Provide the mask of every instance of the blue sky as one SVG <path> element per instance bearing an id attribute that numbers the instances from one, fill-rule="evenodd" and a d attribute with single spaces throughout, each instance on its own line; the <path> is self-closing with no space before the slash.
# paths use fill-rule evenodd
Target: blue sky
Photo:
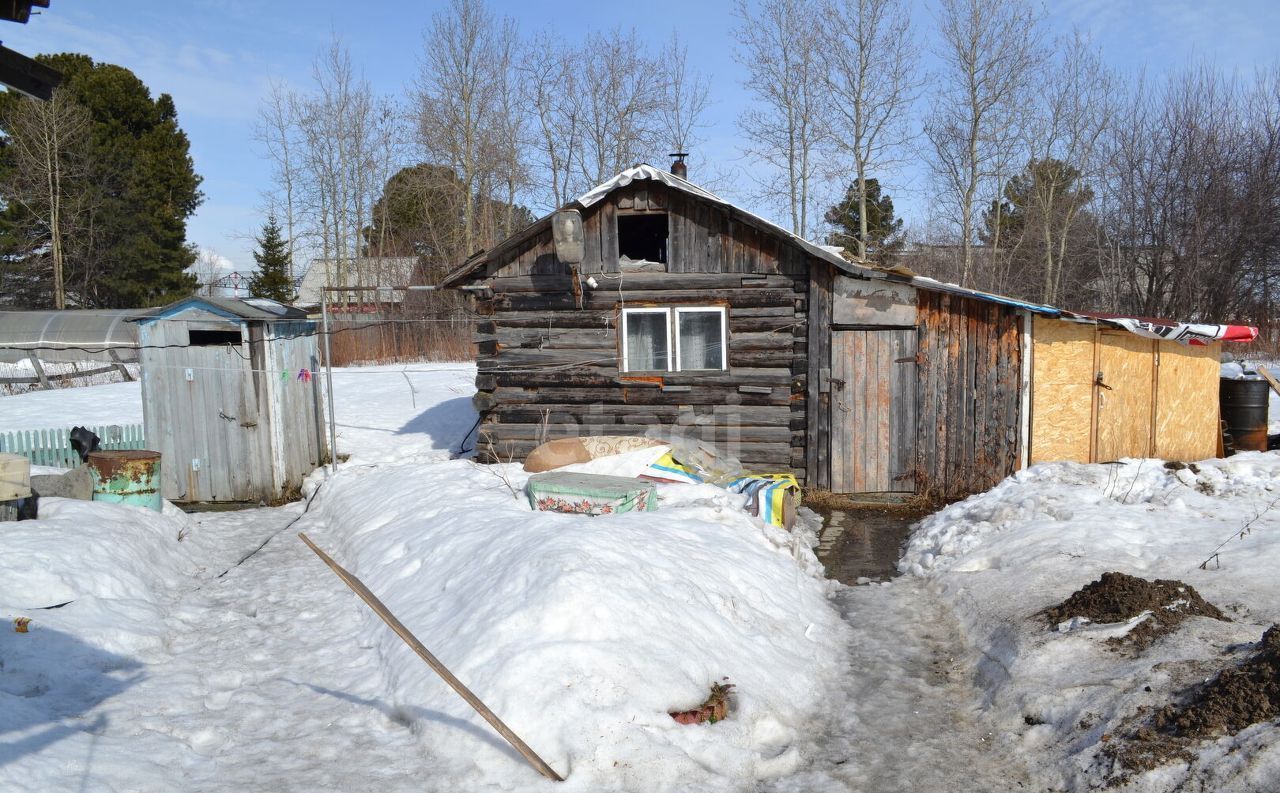
<path id="1" fill-rule="evenodd" d="M 353 60 L 380 93 L 401 93 L 418 71 L 423 29 L 442 2 L 375 0 L 357 3 L 322 0 L 115 0 L 109 4 L 88 0 L 53 0 L 52 7 L 24 26 L 6 25 L 2 31 L 5 45 L 25 53 L 74 51 L 131 68 L 156 92 L 173 95 L 203 183 L 204 203 L 189 224 L 188 239 L 228 258 L 239 269 L 251 268 L 252 235 L 261 227 L 261 191 L 267 187 L 269 170 L 251 137 L 260 98 L 271 78 L 306 85 L 313 55 L 336 31 L 348 44 Z M 1202 60 L 1245 73 L 1276 62 L 1280 29 L 1280 3 L 1264 0 L 1207 1 L 1177 0 L 1052 0 L 1048 6 L 1048 32 L 1067 35 L 1074 26 L 1091 35 L 1113 67 L 1159 74 Z M 516 18 L 525 32 L 553 26 L 569 39 L 577 38 L 590 29 L 633 28 L 637 34 L 661 42 L 677 26 L 690 46 L 691 63 L 711 78 L 715 101 L 702 147 L 709 158 L 744 168 L 734 121 L 748 101 L 732 51 L 730 0 L 648 0 L 638 3 L 522 0 L 491 0 L 493 9 Z M 922 212 L 924 199 L 919 183 L 907 174 L 898 204 L 910 220 Z M 934 19 L 928 2 L 914 5 L 914 23 L 928 37 Z"/>

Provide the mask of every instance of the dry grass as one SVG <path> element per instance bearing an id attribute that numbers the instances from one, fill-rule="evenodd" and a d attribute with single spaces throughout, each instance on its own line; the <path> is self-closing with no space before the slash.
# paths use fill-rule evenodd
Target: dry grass
<path id="1" fill-rule="evenodd" d="M 888 511 L 899 511 L 924 514 L 941 505 L 924 493 L 897 500 L 875 499 L 869 497 L 835 493 L 828 490 L 816 488 L 804 488 L 802 505 L 824 514 L 839 510 L 856 510 L 871 507 Z"/>

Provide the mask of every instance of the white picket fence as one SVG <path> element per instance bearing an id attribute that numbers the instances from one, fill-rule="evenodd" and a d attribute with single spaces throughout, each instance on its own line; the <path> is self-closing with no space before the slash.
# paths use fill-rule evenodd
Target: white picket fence
<path id="1" fill-rule="evenodd" d="M 0 433 L 0 452 L 22 455 L 28 458 L 33 465 L 48 466 L 69 469 L 74 468 L 80 464 L 79 456 L 71 446 L 69 436 L 72 428 L 31 430 Z M 126 425 L 107 425 L 86 427 L 100 437 L 100 448 L 111 450 L 133 450 L 145 448 L 143 424 Z"/>

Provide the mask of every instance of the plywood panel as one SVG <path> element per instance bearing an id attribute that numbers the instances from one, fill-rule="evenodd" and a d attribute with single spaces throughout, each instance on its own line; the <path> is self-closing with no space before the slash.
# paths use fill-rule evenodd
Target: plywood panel
<path id="1" fill-rule="evenodd" d="M 1030 462 L 1065 461 L 1089 462 L 1091 458 L 1091 435 L 1093 400 L 1095 326 L 1038 317 L 1033 320 L 1032 409 L 1030 452 Z"/>
<path id="2" fill-rule="evenodd" d="M 1124 331 L 1100 331 L 1099 336 L 1098 370 L 1103 377 L 1097 391 L 1097 435 L 1094 460 L 1100 462 L 1127 457 L 1145 457 L 1153 454 L 1154 389 L 1155 385 L 1154 355 L 1156 342 Z"/>
<path id="3" fill-rule="evenodd" d="M 1155 439 L 1155 455 L 1167 460 L 1199 460 L 1216 456 L 1219 436 L 1219 369 L 1220 343 L 1204 346 L 1186 346 L 1167 341 L 1157 342 L 1157 377 Z"/>

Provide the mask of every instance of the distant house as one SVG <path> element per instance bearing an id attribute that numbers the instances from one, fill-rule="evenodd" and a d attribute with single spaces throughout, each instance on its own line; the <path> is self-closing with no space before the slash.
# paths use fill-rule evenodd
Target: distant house
<path id="1" fill-rule="evenodd" d="M 927 494 L 950 499 L 986 489 L 1029 462 L 1050 459 L 1094 460 L 1158 454 L 1189 458 L 1214 456 L 1217 430 L 1217 341 L 1200 348 L 1135 335 L 1121 323 L 857 264 L 743 210 L 671 173 L 645 165 L 629 169 L 455 269 L 440 286 L 468 288 L 477 298 L 479 452 L 489 460 L 520 459 L 545 439 L 582 434 L 629 435 L 660 427 L 709 440 L 757 472 L 793 472 L 809 485 L 845 493 Z"/>
<path id="2" fill-rule="evenodd" d="M 412 283 L 418 262 L 417 257 L 358 257 L 342 259 L 324 258 L 314 260 L 300 281 L 296 303 L 306 305 L 321 304 L 324 287 L 342 287 L 345 291 L 329 292 L 330 308 L 336 311 L 364 312 L 377 310 L 379 306 L 396 305 L 404 299 L 404 292 L 398 289 Z"/>

